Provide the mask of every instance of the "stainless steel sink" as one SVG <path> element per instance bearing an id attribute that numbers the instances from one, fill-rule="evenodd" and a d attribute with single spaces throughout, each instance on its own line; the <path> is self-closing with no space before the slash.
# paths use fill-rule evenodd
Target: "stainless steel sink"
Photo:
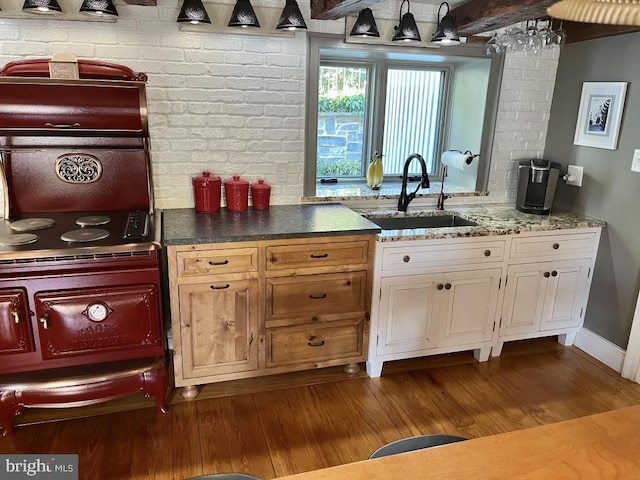
<path id="1" fill-rule="evenodd" d="M 401 217 L 389 217 L 383 218 L 367 217 L 370 221 L 378 225 L 384 230 L 410 229 L 419 228 L 442 228 L 468 226 L 477 226 L 477 223 L 459 216 L 451 214 L 445 215 L 423 216 Z"/>

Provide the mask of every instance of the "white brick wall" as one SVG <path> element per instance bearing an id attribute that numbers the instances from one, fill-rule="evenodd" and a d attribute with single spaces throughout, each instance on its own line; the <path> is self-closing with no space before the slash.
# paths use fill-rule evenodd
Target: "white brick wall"
<path id="1" fill-rule="evenodd" d="M 306 34 L 297 32 L 294 38 L 285 37 L 182 32 L 175 21 L 179 10 L 179 0 L 159 0 L 157 8 L 116 3 L 120 16 L 116 23 L 77 22 L 46 19 L 0 19 L 0 64 L 22 58 L 45 57 L 61 52 L 123 64 L 150 76 L 147 89 L 156 203 L 158 208 L 188 207 L 194 205 L 190 178 L 206 169 L 225 179 L 236 173 L 252 182 L 261 177 L 272 186 L 272 203 L 292 204 L 300 202 L 304 172 L 304 118 L 306 51 Z M 538 57 L 527 57 L 522 54 L 507 55 L 489 184 L 490 202 L 512 201 L 515 196 L 515 173 L 518 159 L 542 156 L 559 53 L 555 50 Z M 344 21 L 307 20 L 310 30 L 331 33 L 344 33 Z M 418 21 L 435 21 L 437 6 L 414 3 L 410 8 Z M 388 1 L 372 7 L 377 18 L 397 18 L 400 2 Z M 275 165 L 287 162 L 288 180 L 277 181 Z M 282 7 L 283 1 L 253 1 L 254 5 Z M 299 1 L 305 19 L 310 19 L 308 2 Z"/>

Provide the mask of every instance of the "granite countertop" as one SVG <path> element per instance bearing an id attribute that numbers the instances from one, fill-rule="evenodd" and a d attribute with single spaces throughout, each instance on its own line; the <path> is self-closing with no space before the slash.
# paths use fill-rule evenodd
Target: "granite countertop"
<path id="1" fill-rule="evenodd" d="M 380 232 L 380 228 L 349 208 L 340 204 L 323 204 L 321 205 L 273 205 L 267 210 L 255 210 L 251 208 L 243 212 L 229 212 L 224 208 L 215 213 L 196 213 L 193 208 L 163 210 L 163 245 L 179 245 L 270 240 L 276 239 L 365 234 L 375 234 Z"/>
<path id="2" fill-rule="evenodd" d="M 378 241 L 385 242 L 426 239 L 454 238 L 516 234 L 524 232 L 582 228 L 605 227 L 607 223 L 598 219 L 566 212 L 553 212 L 549 215 L 540 215 L 524 213 L 517 210 L 512 206 L 500 205 L 491 205 L 487 206 L 461 206 L 441 211 L 425 209 L 419 209 L 402 212 L 396 210 L 356 209 L 362 215 L 371 218 L 379 217 L 427 216 L 453 214 L 477 222 L 477 226 L 452 227 L 440 228 L 416 228 L 397 230 L 383 230 L 377 237 Z"/>

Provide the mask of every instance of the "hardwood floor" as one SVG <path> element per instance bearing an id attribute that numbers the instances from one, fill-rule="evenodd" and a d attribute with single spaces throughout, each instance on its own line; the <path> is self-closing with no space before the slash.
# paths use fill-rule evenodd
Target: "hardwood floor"
<path id="1" fill-rule="evenodd" d="M 174 392 L 170 394 L 171 408 L 166 415 L 157 415 L 150 401 L 136 398 L 83 409 L 58 410 L 57 416 L 88 415 L 93 416 L 46 423 L 37 423 L 52 417 L 52 411 L 27 411 L 12 436 L 0 438 L 0 453 L 79 453 L 80 479 L 182 479 L 207 473 L 232 471 L 249 473 L 265 479 L 366 459 L 379 446 L 404 437 L 428 433 L 447 433 L 473 438 L 560 421 L 640 403 L 640 385 L 623 379 L 615 372 L 573 347 L 566 348 L 555 343 L 555 338 L 506 344 L 502 356 L 477 364 L 469 352 L 386 364 L 381 379 L 370 379 L 362 372 L 351 379 L 334 369 L 207 386 L 195 401 L 187 402 Z"/>

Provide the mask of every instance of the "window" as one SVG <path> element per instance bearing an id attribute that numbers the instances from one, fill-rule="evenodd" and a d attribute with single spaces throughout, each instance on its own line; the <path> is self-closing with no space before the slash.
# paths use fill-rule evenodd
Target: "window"
<path id="1" fill-rule="evenodd" d="M 341 37 L 309 34 L 305 194 L 313 197 L 316 193 L 316 185 L 328 180 L 342 184 L 364 184 L 367 166 L 376 151 L 383 155 L 385 185 L 399 184 L 405 160 L 412 152 L 424 156 L 431 178 L 437 180 L 441 174 L 440 153 L 447 149 L 470 150 L 484 158 L 490 149 L 503 60 L 485 56 L 482 47 L 457 46 L 446 49 L 436 49 L 358 44 L 346 44 Z M 461 179 L 462 188 L 481 190 L 486 188 L 488 165 L 481 165 L 471 178 Z M 413 161 L 409 174 L 419 174 L 419 164 Z"/>

